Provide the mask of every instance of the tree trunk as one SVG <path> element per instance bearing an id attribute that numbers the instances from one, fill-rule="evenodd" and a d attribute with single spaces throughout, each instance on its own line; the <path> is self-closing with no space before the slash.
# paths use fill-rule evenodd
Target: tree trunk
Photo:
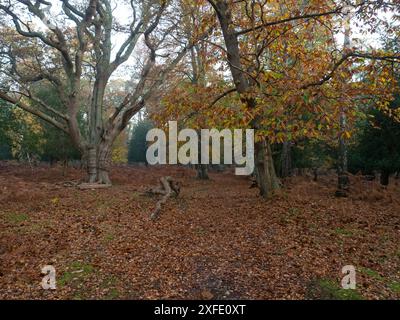
<path id="1" fill-rule="evenodd" d="M 348 172 L 348 165 L 347 144 L 345 140 L 344 134 L 346 127 L 346 117 L 344 113 L 345 112 L 341 112 L 340 119 L 341 134 L 339 140 L 339 153 L 338 176 L 338 189 L 336 193 L 337 196 L 346 196 L 349 189 L 350 183 Z"/>
<path id="2" fill-rule="evenodd" d="M 105 146 L 100 145 L 98 149 L 94 148 L 89 148 L 82 158 L 83 161 L 86 161 L 86 165 L 88 176 L 88 183 L 93 184 L 97 183 L 102 184 L 111 185 L 111 181 L 109 177 L 109 170 L 111 162 L 111 155 L 112 151 L 111 147 Z"/>
<path id="3" fill-rule="evenodd" d="M 197 175 L 197 179 L 204 180 L 209 180 L 208 172 L 208 168 L 207 165 L 202 164 L 198 164 L 197 166 L 196 164 Z"/>
<path id="4" fill-rule="evenodd" d="M 102 184 L 111 185 L 111 181 L 109 177 L 109 171 L 111 164 L 112 148 L 110 147 L 103 147 L 99 149 L 98 160 L 98 183 Z"/>
<path id="5" fill-rule="evenodd" d="M 220 0 L 214 3 L 210 1 L 216 12 L 222 31 L 226 48 L 229 66 L 236 90 L 241 96 L 241 100 L 245 103 L 249 109 L 254 109 L 257 105 L 256 101 L 253 97 L 248 97 L 249 93 L 255 82 L 247 76 L 242 63 L 238 38 L 235 29 L 230 9 L 227 1 Z M 274 166 L 270 146 L 266 141 L 255 144 L 255 158 L 256 162 L 255 167 L 258 186 L 260 190 L 260 194 L 264 197 L 268 198 L 271 192 L 279 188 L 279 183 Z M 259 129 L 259 119 L 254 119 L 251 124 L 255 130 Z"/>
<path id="6" fill-rule="evenodd" d="M 389 184 L 390 176 L 390 172 L 386 170 L 382 170 L 380 178 L 380 181 L 381 185 L 386 186 L 390 185 Z"/>
<path id="7" fill-rule="evenodd" d="M 209 180 L 208 171 L 208 165 L 204 164 L 201 164 L 201 157 L 202 153 L 201 142 L 199 138 L 198 147 L 198 151 L 199 149 L 198 156 L 198 163 L 200 163 L 195 166 L 196 167 L 197 175 L 197 179 L 204 180 Z M 199 136 L 201 135 L 201 131 L 199 129 L 197 132 Z"/>
<path id="8" fill-rule="evenodd" d="M 345 135 L 347 124 L 346 114 L 343 108 L 340 113 L 339 125 L 340 125 L 339 147 L 339 151 L 338 180 L 338 189 L 335 196 L 343 197 L 347 197 L 347 193 L 349 189 L 350 183 L 348 173 L 348 154 L 347 145 Z M 351 19 L 350 12 L 348 12 L 346 16 L 345 26 L 344 49 L 345 50 L 351 49 L 351 23 L 350 25 Z"/>
<path id="9" fill-rule="evenodd" d="M 286 140 L 283 144 L 281 159 L 281 177 L 284 178 L 290 177 L 292 174 L 292 166 L 291 147 L 291 143 L 287 141 Z"/>
<path id="10" fill-rule="evenodd" d="M 274 166 L 270 144 L 265 141 L 262 141 L 255 144 L 255 171 L 257 183 L 260 191 L 260 195 L 266 198 L 270 196 L 274 191 L 280 188 L 279 180 L 276 175 L 276 172 Z"/>
<path id="11" fill-rule="evenodd" d="M 95 183 L 97 180 L 97 155 L 96 148 L 92 147 L 90 148 L 89 148 L 86 155 L 85 156 L 87 162 L 88 182 L 91 183 Z"/>

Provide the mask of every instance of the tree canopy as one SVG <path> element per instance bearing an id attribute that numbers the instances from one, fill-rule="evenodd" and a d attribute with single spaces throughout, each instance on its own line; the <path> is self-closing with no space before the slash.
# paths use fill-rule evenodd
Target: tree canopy
<path id="1" fill-rule="evenodd" d="M 275 172 L 271 146 L 275 144 L 289 144 L 306 139 L 315 139 L 344 141 L 350 139 L 360 115 L 359 105 L 367 105 L 395 116 L 399 111 L 390 107 L 397 84 L 395 74 L 400 58 L 398 46 L 385 46 L 380 43 L 362 43 L 365 35 L 377 34 L 395 42 L 399 39 L 399 1 L 322 1 L 318 0 L 290 1 L 172 0 L 140 0 L 126 1 L 98 0 L 78 1 L 0 0 L 0 13 L 3 18 L 0 27 L 0 98 L 40 118 L 68 135 L 74 146 L 87 161 L 88 182 L 110 184 L 108 173 L 113 152 L 111 147 L 136 114 L 145 108 L 157 125 L 163 126 L 170 120 L 178 120 L 183 125 L 198 129 L 202 127 L 235 128 L 252 128 L 256 130 L 256 175 L 261 193 L 266 196 L 280 185 Z M 44 86 L 52 87 L 54 105 L 38 93 Z"/>

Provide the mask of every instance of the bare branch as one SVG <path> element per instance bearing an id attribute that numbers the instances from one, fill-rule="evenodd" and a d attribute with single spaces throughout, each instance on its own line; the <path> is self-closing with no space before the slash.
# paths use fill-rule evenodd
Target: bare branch
<path id="1" fill-rule="evenodd" d="M 235 92 L 237 91 L 236 88 L 232 88 L 223 93 L 213 100 L 213 102 L 208 106 L 210 107 L 214 106 L 217 103 L 222 99 L 230 94 Z"/>
<path id="2" fill-rule="evenodd" d="M 399 56 L 395 55 L 385 55 L 383 56 L 366 53 L 362 53 L 350 52 L 345 54 L 333 65 L 333 66 L 330 72 L 326 75 L 319 81 L 312 83 L 307 84 L 301 87 L 302 90 L 315 86 L 319 86 L 322 85 L 332 79 L 335 73 L 341 65 L 347 61 L 350 57 L 356 57 L 369 59 L 374 60 L 386 61 L 391 62 L 400 62 L 400 54 Z"/>
<path id="3" fill-rule="evenodd" d="M 12 18 L 15 27 L 18 33 L 23 36 L 30 38 L 38 38 L 45 44 L 56 49 L 61 53 L 65 63 L 64 67 L 66 71 L 69 76 L 73 71 L 73 65 L 67 47 L 63 33 L 60 29 L 56 28 L 50 29 L 57 35 L 58 42 L 55 41 L 45 36 L 43 33 L 30 30 L 30 29 L 24 31 L 21 25 L 22 22 L 16 14 L 8 7 L 0 4 L 0 9 L 2 10 Z M 31 2 L 19 0 L 19 2 L 27 6 L 30 12 L 40 19 L 44 19 L 44 14 L 38 7 L 33 5 Z"/>
<path id="4" fill-rule="evenodd" d="M 65 120 L 65 121 L 69 121 L 69 117 L 50 106 L 41 99 L 37 97 L 33 96 L 33 95 L 30 90 L 26 89 L 28 93 L 26 93 L 18 91 L 11 91 L 18 94 L 24 96 L 33 102 L 37 103 L 38 104 L 45 109 L 50 112 Z"/>
<path id="5" fill-rule="evenodd" d="M 0 99 L 1 99 L 10 103 L 34 115 L 38 116 L 38 117 L 66 133 L 69 133 L 67 126 L 64 125 L 58 121 L 54 118 L 35 108 L 34 108 L 27 104 L 22 101 L 21 98 L 19 99 L 12 97 L 5 93 L 0 91 Z"/>

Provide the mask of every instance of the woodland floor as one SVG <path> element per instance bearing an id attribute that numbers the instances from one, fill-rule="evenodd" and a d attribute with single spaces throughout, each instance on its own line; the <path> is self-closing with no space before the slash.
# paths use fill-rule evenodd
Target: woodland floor
<path id="1" fill-rule="evenodd" d="M 193 170 L 172 167 L 162 168 L 125 167 L 113 168 L 112 175 L 114 186 L 106 190 L 81 190 L 56 184 L 61 181 L 77 181 L 84 175 L 80 170 L 69 169 L 64 177 L 61 168 L 31 168 L 1 163 L 0 168 L 0 299 L 272 299 L 400 299 L 400 187 L 396 181 L 386 190 L 371 182 L 362 181 L 361 177 L 352 177 L 352 195 L 345 199 L 334 198 L 335 177 L 322 177 L 318 183 L 307 177 L 297 177 L 285 182 L 285 188 L 272 199 L 267 201 L 257 197 L 257 189 L 249 189 L 250 180 L 227 173 L 211 173 L 211 181 L 196 181 Z M 156 197 L 145 196 L 140 193 L 146 188 L 157 185 L 158 178 L 167 175 L 172 176 L 184 184 L 179 198 L 169 200 L 158 221 L 150 221 L 149 216 L 157 201 Z M 345 264 L 357 267 L 357 291 L 339 289 L 342 268 Z M 57 273 L 57 288 L 54 292 L 41 289 L 41 267 L 45 265 L 54 265 Z"/>

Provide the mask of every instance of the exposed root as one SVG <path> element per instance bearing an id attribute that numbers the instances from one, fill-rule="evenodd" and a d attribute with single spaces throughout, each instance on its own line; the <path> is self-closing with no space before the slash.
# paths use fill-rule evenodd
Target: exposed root
<path id="1" fill-rule="evenodd" d="M 178 197 L 179 195 L 181 186 L 179 182 L 174 181 L 170 176 L 160 178 L 160 186 L 156 188 L 152 188 L 146 191 L 146 194 L 151 195 L 162 195 L 162 198 L 158 202 L 154 210 L 150 215 L 150 219 L 154 221 L 154 220 L 158 219 L 161 213 L 162 205 L 164 205 L 171 196 Z"/>

